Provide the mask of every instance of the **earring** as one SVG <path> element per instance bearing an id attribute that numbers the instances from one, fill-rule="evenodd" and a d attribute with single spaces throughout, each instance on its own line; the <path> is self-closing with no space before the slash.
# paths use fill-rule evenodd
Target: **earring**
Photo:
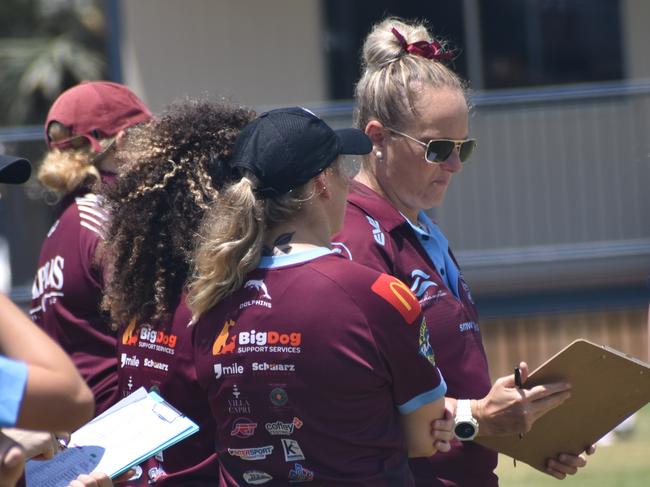
<path id="1" fill-rule="evenodd" d="M 383 155 L 383 153 L 379 150 L 377 150 L 375 154 L 378 159 L 382 159 Z"/>

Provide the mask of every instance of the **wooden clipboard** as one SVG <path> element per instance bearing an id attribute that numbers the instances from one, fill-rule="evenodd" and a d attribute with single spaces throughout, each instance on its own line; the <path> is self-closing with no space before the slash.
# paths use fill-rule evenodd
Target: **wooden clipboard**
<path id="1" fill-rule="evenodd" d="M 475 442 L 521 461 L 541 471 L 545 470 L 547 460 L 562 452 L 576 454 L 581 453 L 628 417 L 650 401 L 650 365 L 611 348 L 580 339 L 573 342 L 532 372 L 524 386 L 528 389 L 536 385 L 562 380 L 568 380 L 572 386 L 571 397 L 558 407 L 552 410 L 535 422 L 532 429 L 520 439 L 518 434 L 505 436 L 477 437 Z"/>

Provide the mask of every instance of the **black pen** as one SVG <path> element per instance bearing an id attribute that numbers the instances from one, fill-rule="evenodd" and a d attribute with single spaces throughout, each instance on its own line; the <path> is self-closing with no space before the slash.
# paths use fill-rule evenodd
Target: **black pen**
<path id="1" fill-rule="evenodd" d="M 522 388 L 521 377 L 521 373 L 519 367 L 515 367 L 514 370 L 514 372 L 515 384 L 517 388 Z"/>
<path id="2" fill-rule="evenodd" d="M 520 368 L 515 366 L 514 371 L 514 375 L 515 383 L 516 387 L 520 389 L 522 388 L 521 375 Z M 520 431 L 519 435 L 519 439 L 522 440 L 524 436 Z"/>

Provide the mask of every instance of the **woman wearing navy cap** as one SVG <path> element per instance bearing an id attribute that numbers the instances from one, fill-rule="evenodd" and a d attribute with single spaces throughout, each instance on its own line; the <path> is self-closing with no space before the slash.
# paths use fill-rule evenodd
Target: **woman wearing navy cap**
<path id="1" fill-rule="evenodd" d="M 416 295 L 423 310 L 439 366 L 447 382 L 448 406 L 455 414 L 455 438 L 450 452 L 409 462 L 418 486 L 496 486 L 499 482 L 494 472 L 498 454 L 472 441 L 478 435 L 526 433 L 536 419 L 568 398 L 570 385 L 563 383 L 552 383 L 526 390 L 515 387 L 514 376 L 504 377 L 491 384 L 475 305 L 445 236 L 424 211 L 441 204 L 449 185 L 472 155 L 476 142 L 468 135 L 468 108 L 465 83 L 444 64 L 455 56 L 443 43 L 433 38 L 424 25 L 389 18 L 376 25 L 366 39 L 363 50 L 363 73 L 356 87 L 356 124 L 372 139 L 373 150 L 365 157 L 363 167 L 351 188 L 343 231 L 333 239 L 340 243 L 342 252 L 354 261 L 388 273 L 404 281 Z M 566 455 L 549 460 L 547 473 L 562 479 L 585 464 L 584 457 Z M 523 382 L 527 374 L 527 364 L 521 363 Z"/>
<path id="2" fill-rule="evenodd" d="M 313 114 L 301 108 L 285 108 L 263 114 L 244 129 L 236 142 L 231 165 L 242 173 L 220 192 L 208 213 L 195 261 L 196 268 L 187 301 L 194 316 L 194 358 L 199 381 L 207 392 L 217 427 L 217 446 L 220 468 L 220 485 L 284 485 L 295 482 L 313 482 L 317 485 L 413 486 L 406 456 L 427 456 L 446 447 L 445 441 L 434 444 L 430 422 L 443 416 L 445 383 L 435 366 L 435 359 L 417 300 L 404 284 L 396 279 L 344 259 L 330 247 L 330 238 L 342 225 L 348 184 L 360 166 L 345 154 L 367 154 L 372 144 L 361 131 L 351 129 L 335 132 Z"/>

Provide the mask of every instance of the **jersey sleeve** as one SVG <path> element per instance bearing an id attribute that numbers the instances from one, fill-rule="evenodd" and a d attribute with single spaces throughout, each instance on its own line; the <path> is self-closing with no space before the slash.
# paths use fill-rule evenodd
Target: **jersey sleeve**
<path id="1" fill-rule="evenodd" d="M 18 418 L 28 376 L 27 364 L 0 356 L 0 389 L 2 393 L 0 396 L 0 427 L 14 426 Z"/>
<path id="2" fill-rule="evenodd" d="M 352 204 L 348 204 L 346 208 L 345 221 L 343 228 L 332 240 L 333 247 L 344 256 L 380 272 L 385 272 L 389 274 L 394 274 L 394 253 L 392 247 L 392 242 L 388 233 L 381 226 L 379 222 L 365 213 L 359 208 Z"/>
<path id="3" fill-rule="evenodd" d="M 447 389 L 446 384 L 436 365 L 434 352 L 430 344 L 428 330 L 418 300 L 404 283 L 394 277 L 381 273 L 371 285 L 372 298 L 374 302 L 367 314 L 368 323 L 380 354 L 384 359 L 392 379 L 394 400 L 401 414 L 408 414 L 444 396 Z"/>

